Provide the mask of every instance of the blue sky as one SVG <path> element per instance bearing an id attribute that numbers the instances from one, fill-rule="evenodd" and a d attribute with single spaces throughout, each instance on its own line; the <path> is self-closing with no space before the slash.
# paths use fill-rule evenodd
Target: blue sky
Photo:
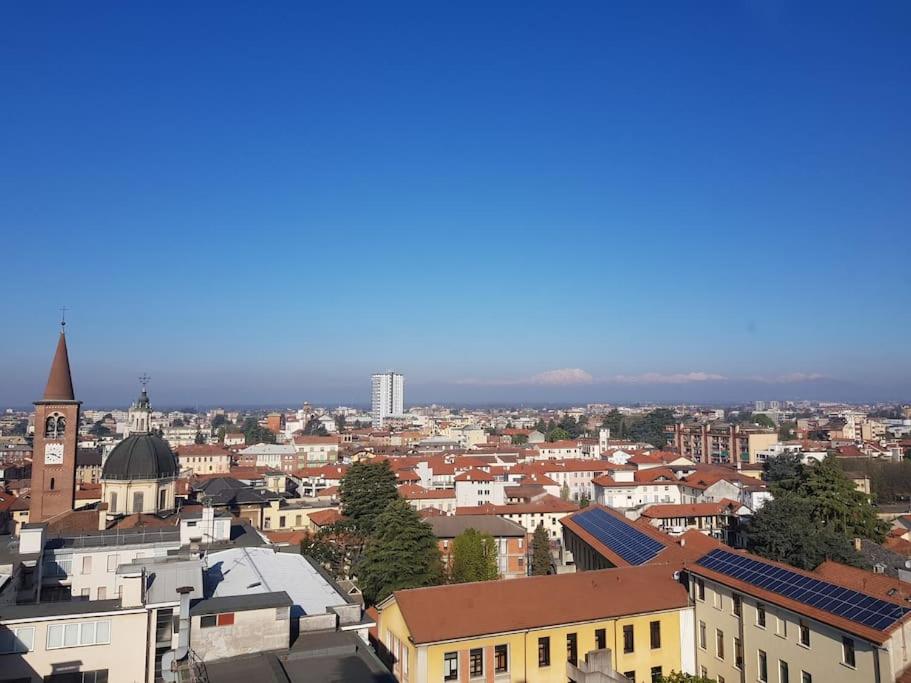
<path id="1" fill-rule="evenodd" d="M 243 3 L 22 3 L 6 5 L 0 25 L 0 194 L 5 332 L 0 339 L 0 406 L 34 400 L 46 377 L 60 305 L 69 306 L 69 336 L 77 391 L 89 403 L 120 403 L 135 394 L 137 375 L 148 371 L 158 402 L 247 403 L 367 400 L 370 371 L 394 366 L 408 376 L 409 400 L 728 400 L 755 397 L 911 398 L 909 335 L 911 175 L 911 5 L 905 2 L 847 3 L 729 2 L 695 3 L 386 3 L 272 4 L 258 9 Z"/>

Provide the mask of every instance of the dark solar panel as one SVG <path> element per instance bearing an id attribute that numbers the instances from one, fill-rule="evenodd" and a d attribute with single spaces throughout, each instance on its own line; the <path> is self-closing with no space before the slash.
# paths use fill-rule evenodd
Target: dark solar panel
<path id="1" fill-rule="evenodd" d="M 718 572 L 804 604 L 877 630 L 884 630 L 903 618 L 910 610 L 901 606 L 846 588 L 799 574 L 747 556 L 716 549 L 699 559 L 697 564 L 710 570 Z"/>
<path id="2" fill-rule="evenodd" d="M 573 516 L 575 522 L 611 550 L 632 565 L 640 565 L 652 559 L 663 549 L 664 545 L 625 522 L 613 516 L 598 507 Z"/>

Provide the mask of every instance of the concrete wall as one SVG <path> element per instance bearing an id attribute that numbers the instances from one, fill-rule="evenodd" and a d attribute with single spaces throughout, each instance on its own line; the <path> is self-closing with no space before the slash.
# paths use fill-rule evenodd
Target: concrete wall
<path id="1" fill-rule="evenodd" d="M 66 619 L 5 621 L 0 628 L 34 627 L 33 645 L 32 650 L 23 655 L 3 655 L 0 659 L 0 677 L 5 680 L 23 678 L 38 682 L 52 673 L 83 671 L 108 670 L 108 680 L 126 683 L 139 683 L 146 680 L 146 669 L 145 644 L 148 640 L 148 623 L 146 610 L 142 609 L 137 611 L 78 616 Z M 110 621 L 110 642 L 105 644 L 65 647 L 54 649 L 47 649 L 47 630 L 53 624 L 76 624 L 99 621 Z"/>
<path id="2" fill-rule="evenodd" d="M 203 661 L 211 661 L 240 655 L 287 648 L 290 644 L 290 621 L 288 608 L 271 608 L 233 612 L 234 624 L 218 625 L 202 628 L 200 616 L 192 616 L 191 621 L 191 631 L 190 646 Z M 285 618 L 278 618 L 278 614 L 283 611 Z"/>

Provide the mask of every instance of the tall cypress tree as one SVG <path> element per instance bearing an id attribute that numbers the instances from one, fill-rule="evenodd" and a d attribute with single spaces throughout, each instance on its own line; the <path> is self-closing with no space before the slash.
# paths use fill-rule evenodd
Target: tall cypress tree
<path id="1" fill-rule="evenodd" d="M 452 564 L 450 568 L 450 580 L 454 583 L 458 583 L 493 580 L 499 578 L 497 545 L 493 537 L 489 534 L 483 534 L 474 528 L 469 528 L 457 536 L 453 542 Z"/>
<path id="2" fill-rule="evenodd" d="M 442 582 L 442 563 L 437 541 L 430 528 L 404 499 L 397 498 L 375 519 L 374 532 L 368 541 L 364 554 L 357 571 L 358 579 L 366 601 L 370 604 L 375 604 L 397 590 L 435 585 Z"/>
<path id="3" fill-rule="evenodd" d="M 532 575 L 544 575 L 549 573 L 552 560 L 550 550 L 550 545 L 547 532 L 541 524 L 535 530 L 532 541 Z"/>
<path id="4" fill-rule="evenodd" d="M 388 461 L 376 463 L 354 463 L 340 481 L 339 495 L 343 514 L 352 520 L 363 533 L 368 534 L 372 532 L 377 518 L 391 502 L 398 498 L 395 475 L 390 468 Z"/>

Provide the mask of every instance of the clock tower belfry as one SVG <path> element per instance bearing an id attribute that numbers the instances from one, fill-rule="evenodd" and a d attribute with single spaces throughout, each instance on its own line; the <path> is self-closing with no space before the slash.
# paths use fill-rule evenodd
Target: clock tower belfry
<path id="1" fill-rule="evenodd" d="M 35 401 L 35 429 L 33 453 L 29 523 L 40 522 L 73 509 L 75 496 L 76 456 L 81 402 L 75 399 L 63 322 L 43 399 Z"/>

